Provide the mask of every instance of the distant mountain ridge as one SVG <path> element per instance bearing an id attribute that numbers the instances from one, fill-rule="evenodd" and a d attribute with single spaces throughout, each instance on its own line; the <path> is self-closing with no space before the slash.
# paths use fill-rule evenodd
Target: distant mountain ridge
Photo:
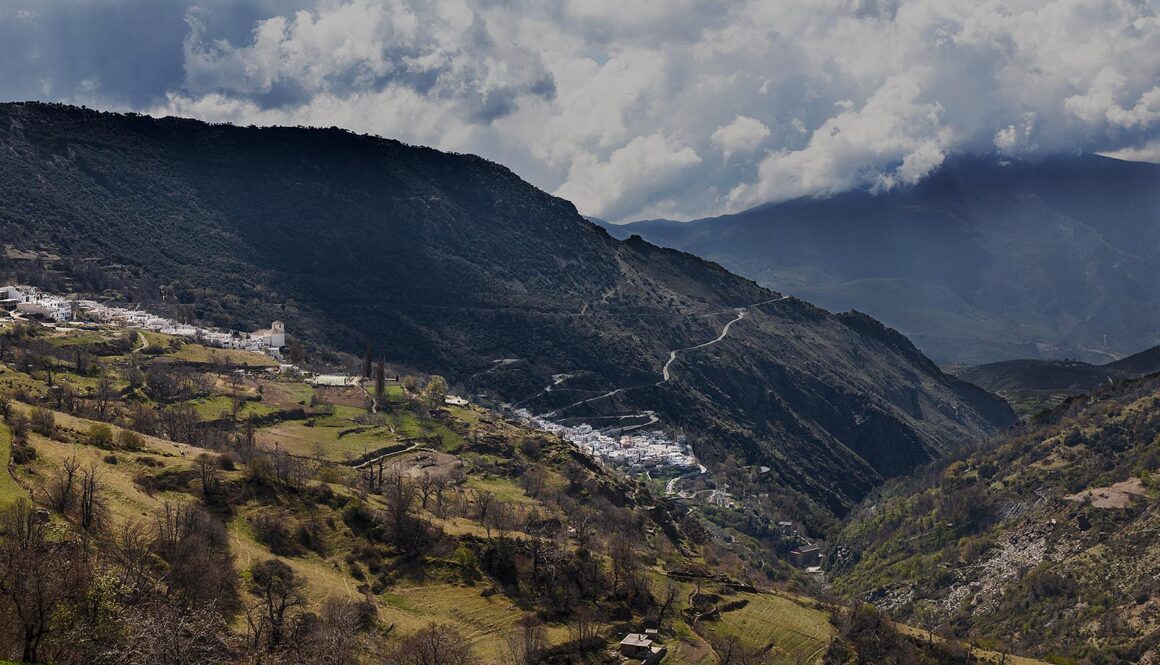
<path id="1" fill-rule="evenodd" d="M 695 253 L 770 287 L 799 296 L 832 310 L 860 309 L 899 329 L 937 362 L 976 364 L 1016 358 L 1073 358 L 1102 363 L 1160 343 L 1160 208 L 1160 165 L 1128 162 L 1088 155 L 1050 158 L 1035 163 L 984 156 L 957 156 L 916 186 L 879 194 L 850 192 L 823 199 L 806 198 L 758 207 L 738 214 L 683 223 L 655 219 L 607 229 L 617 237 L 639 234 L 651 242 Z"/>
<path id="2" fill-rule="evenodd" d="M 620 242 L 582 218 L 571 204 L 535 189 L 502 166 L 468 155 L 453 155 L 335 129 L 243 128 L 185 120 L 99 113 L 64 105 L 0 104 L 0 235 L 9 246 L 59 254 L 63 278 L 146 297 L 156 293 L 197 319 L 234 329 L 284 318 L 291 335 L 359 355 L 367 344 L 388 357 L 528 406 L 540 413 L 574 404 L 567 415 L 590 417 L 647 410 L 691 434 L 699 456 L 712 465 L 730 455 L 770 467 L 769 484 L 825 511 L 842 512 L 884 479 L 1008 425 L 1014 416 L 1002 400 L 940 371 L 902 336 L 861 314 L 836 316 L 797 299 L 785 299 L 708 261 L 638 240 Z M 671 381 L 661 381 L 662 367 L 676 349 Z M 545 390 L 562 373 L 570 375 L 565 385 Z"/>
<path id="3" fill-rule="evenodd" d="M 1105 384 L 1160 372 L 1160 345 L 1119 360 L 1099 365 L 1072 360 L 1045 360 L 1029 359 L 1005 361 L 966 368 L 954 373 L 961 378 L 1005 397 L 1022 411 L 1032 413 L 1061 402 L 1069 397 L 1093 391 Z"/>

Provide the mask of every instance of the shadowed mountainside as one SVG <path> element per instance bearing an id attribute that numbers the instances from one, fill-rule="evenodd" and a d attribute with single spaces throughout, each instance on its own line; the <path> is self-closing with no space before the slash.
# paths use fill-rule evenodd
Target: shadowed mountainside
<path id="1" fill-rule="evenodd" d="M 243 128 L 186 120 L 100 113 L 67 106 L 0 104 L 0 235 L 12 248 L 56 253 L 65 278 L 81 288 L 113 269 L 141 294 L 155 287 L 170 307 L 212 324 L 242 328 L 285 318 L 291 333 L 321 346 L 359 353 L 367 343 L 388 357 L 524 403 L 540 413 L 620 388 L 632 389 L 568 410 L 572 417 L 655 410 L 666 424 L 684 427 L 710 465 L 730 454 L 771 467 L 770 485 L 792 488 L 828 511 L 842 512 L 881 481 L 1011 423 L 1014 415 L 1000 399 L 943 373 L 899 334 L 860 314 L 835 316 L 798 299 L 785 299 L 714 264 L 635 239 L 621 242 L 579 216 L 571 204 L 537 190 L 500 165 L 472 156 L 450 154 L 335 129 Z M 672 366 L 672 380 L 661 384 L 661 369 L 673 349 L 687 349 L 714 339 L 746 307 L 745 315 L 719 344 L 681 353 Z M 542 392 L 560 372 L 573 375 L 558 391 Z"/>

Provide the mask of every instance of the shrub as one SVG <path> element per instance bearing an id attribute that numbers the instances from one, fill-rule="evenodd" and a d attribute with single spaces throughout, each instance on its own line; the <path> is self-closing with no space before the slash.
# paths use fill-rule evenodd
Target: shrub
<path id="1" fill-rule="evenodd" d="M 118 446 L 126 450 L 135 451 L 140 450 L 144 448 L 144 440 L 142 436 L 137 433 L 127 429 L 122 429 L 117 436 L 117 442 Z"/>
<path id="2" fill-rule="evenodd" d="M 30 416 L 30 424 L 33 431 L 47 438 L 51 438 L 55 433 L 56 429 L 55 422 L 55 418 L 53 412 L 45 408 L 37 407 L 32 409 Z"/>
<path id="3" fill-rule="evenodd" d="M 103 449 L 111 448 L 114 440 L 112 430 L 109 426 L 102 423 L 95 423 L 89 429 L 87 436 L 87 441 L 89 445 Z"/>
<path id="4" fill-rule="evenodd" d="M 250 517 L 249 521 L 257 539 L 265 545 L 272 553 L 282 556 L 292 556 L 297 554 L 301 551 L 295 538 L 292 534 L 287 516 L 268 512 L 264 512 Z"/>

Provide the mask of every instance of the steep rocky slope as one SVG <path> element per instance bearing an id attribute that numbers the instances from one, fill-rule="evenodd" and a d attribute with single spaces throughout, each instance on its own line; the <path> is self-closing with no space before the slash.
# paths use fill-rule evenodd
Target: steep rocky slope
<path id="1" fill-rule="evenodd" d="M 869 600 L 921 625 L 1001 643 L 1042 656 L 1067 656 L 1086 663 L 1160 663 L 1160 539 L 1160 485 L 1160 376 L 1152 375 L 1077 398 L 1021 427 L 1017 432 L 961 460 L 931 468 L 923 479 L 896 483 L 858 509 L 837 538 L 831 554 L 836 587 L 845 594 Z"/>

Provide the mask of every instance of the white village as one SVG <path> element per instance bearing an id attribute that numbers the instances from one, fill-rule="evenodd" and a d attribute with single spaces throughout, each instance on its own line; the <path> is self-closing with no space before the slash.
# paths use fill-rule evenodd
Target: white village
<path id="1" fill-rule="evenodd" d="M 33 317 L 59 324 L 94 322 L 118 327 L 138 329 L 193 339 L 206 346 L 263 353 L 281 359 L 281 349 L 286 343 L 285 325 L 280 321 L 273 321 L 270 328 L 251 332 L 223 331 L 186 324 L 139 309 L 107 305 L 86 299 L 74 299 L 46 292 L 35 287 L 24 285 L 0 286 L 0 310 L 10 312 L 14 318 Z"/>
<path id="2" fill-rule="evenodd" d="M 665 467 L 691 468 L 699 466 L 697 460 L 683 436 L 671 437 L 661 430 L 612 436 L 608 430 L 595 429 L 591 424 L 567 425 L 551 421 L 548 417 L 533 415 L 528 409 L 519 409 L 514 413 L 518 418 L 540 429 L 557 435 L 575 445 L 582 451 L 592 457 L 614 465 L 626 467 L 635 471 L 643 471 Z"/>

